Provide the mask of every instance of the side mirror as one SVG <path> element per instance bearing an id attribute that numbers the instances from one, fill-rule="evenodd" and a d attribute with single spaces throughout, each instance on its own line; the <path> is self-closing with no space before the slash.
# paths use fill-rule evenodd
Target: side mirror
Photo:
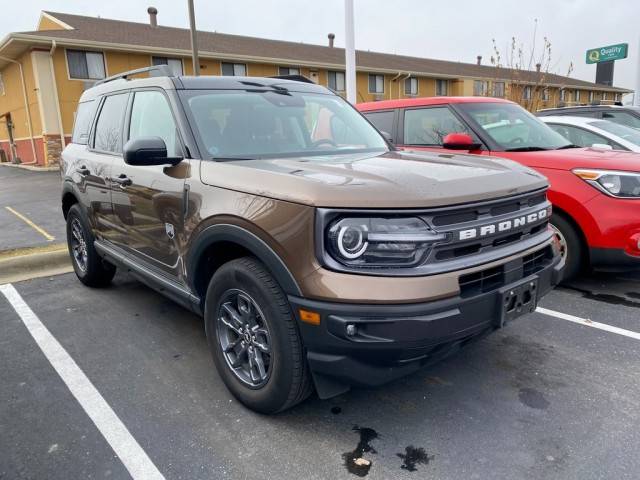
<path id="1" fill-rule="evenodd" d="M 390 143 L 392 144 L 394 143 L 393 140 L 392 135 L 388 132 L 384 131 L 380 131 L 380 132 L 385 139 Z"/>
<path id="2" fill-rule="evenodd" d="M 125 163 L 129 165 L 145 166 L 162 165 L 176 165 L 182 161 L 182 157 L 168 157 L 165 141 L 159 137 L 151 136 L 149 137 L 141 137 L 130 140 L 124 145 L 124 149 L 123 155 Z"/>
<path id="3" fill-rule="evenodd" d="M 471 136 L 466 133 L 450 133 L 445 136 L 443 140 L 443 146 L 445 149 L 456 150 L 464 150 L 468 151 L 477 150 L 481 148 L 481 144 L 474 142 Z"/>
<path id="4" fill-rule="evenodd" d="M 594 148 L 606 150 L 613 150 L 613 147 L 610 145 L 606 144 L 594 143 L 593 145 L 592 143 L 592 148 Z"/>

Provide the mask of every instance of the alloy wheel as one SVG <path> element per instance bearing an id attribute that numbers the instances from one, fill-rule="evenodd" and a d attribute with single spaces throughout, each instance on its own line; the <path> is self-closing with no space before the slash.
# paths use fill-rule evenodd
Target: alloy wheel
<path id="1" fill-rule="evenodd" d="M 86 242 L 83 229 L 78 218 L 73 218 L 71 224 L 71 231 L 72 235 L 71 240 L 71 248 L 74 260 L 79 269 L 83 272 L 86 272 L 88 260 Z"/>
<path id="2" fill-rule="evenodd" d="M 558 228 L 554 224 L 550 224 L 553 231 L 555 237 L 558 242 L 560 249 L 560 254 L 563 259 L 566 259 L 568 251 L 568 247 L 566 238 Z"/>
<path id="3" fill-rule="evenodd" d="M 260 388 L 267 382 L 270 376 L 272 363 L 270 335 L 263 313 L 257 304 L 250 295 L 240 289 L 231 289 L 223 295 L 217 311 L 217 339 L 227 365 L 238 379 L 251 388 Z"/>

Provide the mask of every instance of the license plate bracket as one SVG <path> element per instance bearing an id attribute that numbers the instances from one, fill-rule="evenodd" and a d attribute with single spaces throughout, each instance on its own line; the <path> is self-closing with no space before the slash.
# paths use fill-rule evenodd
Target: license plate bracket
<path id="1" fill-rule="evenodd" d="M 534 312 L 537 306 L 538 279 L 537 276 L 533 276 L 516 283 L 500 289 L 501 313 L 499 320 L 499 327 L 503 327 L 507 323 L 525 314 Z"/>

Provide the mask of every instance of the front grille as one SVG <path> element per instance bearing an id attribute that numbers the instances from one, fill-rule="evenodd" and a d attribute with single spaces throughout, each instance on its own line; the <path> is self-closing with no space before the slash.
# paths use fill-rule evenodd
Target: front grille
<path id="1" fill-rule="evenodd" d="M 425 263 L 442 263 L 480 254 L 521 241 L 525 240 L 543 231 L 547 228 L 550 210 L 545 218 L 535 222 L 504 229 L 504 231 L 498 231 L 498 225 L 502 222 L 513 222 L 518 218 L 522 218 L 533 212 L 538 212 L 548 204 L 545 192 L 538 191 L 531 193 L 495 201 L 455 208 L 448 208 L 430 215 L 425 215 L 421 217 L 438 232 L 449 232 L 449 240 L 434 246 Z M 476 230 L 493 225 L 497 232 L 460 240 L 461 231 Z"/>
<path id="2" fill-rule="evenodd" d="M 503 287 L 508 283 L 512 283 L 534 274 L 540 271 L 551 264 L 553 257 L 552 246 L 548 246 L 518 259 L 499 266 L 460 276 L 459 279 L 460 297 L 466 298 L 496 290 Z"/>

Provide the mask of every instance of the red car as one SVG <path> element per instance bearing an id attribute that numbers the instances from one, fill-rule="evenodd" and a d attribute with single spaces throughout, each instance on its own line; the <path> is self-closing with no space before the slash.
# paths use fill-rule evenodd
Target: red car
<path id="1" fill-rule="evenodd" d="M 551 184 L 549 198 L 554 208 L 551 224 L 556 233 L 566 260 L 565 279 L 574 276 L 584 267 L 589 266 L 604 270 L 621 270 L 640 267 L 640 154 L 592 148 L 580 148 L 572 144 L 517 104 L 503 99 L 479 97 L 433 97 L 392 100 L 358 104 L 357 108 L 399 148 L 411 150 L 460 151 L 509 159 L 534 169 L 548 177 Z"/>

